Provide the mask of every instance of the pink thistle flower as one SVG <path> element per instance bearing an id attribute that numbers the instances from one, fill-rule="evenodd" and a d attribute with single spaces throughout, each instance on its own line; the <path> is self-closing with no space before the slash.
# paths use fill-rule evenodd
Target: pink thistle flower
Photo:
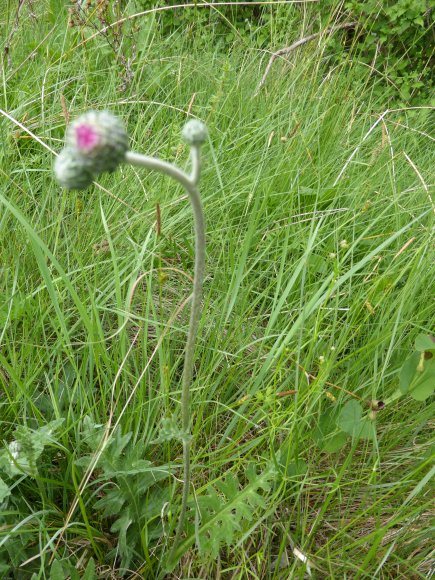
<path id="1" fill-rule="evenodd" d="M 88 152 L 98 145 L 100 141 L 100 136 L 98 132 L 95 127 L 85 124 L 80 124 L 75 129 L 75 133 L 78 151 Z"/>
<path id="2" fill-rule="evenodd" d="M 108 111 L 89 111 L 71 123 L 66 132 L 66 147 L 70 150 L 74 150 L 81 159 L 83 167 L 95 176 L 107 171 L 112 172 L 123 162 L 128 148 L 128 137 L 122 121 Z"/>

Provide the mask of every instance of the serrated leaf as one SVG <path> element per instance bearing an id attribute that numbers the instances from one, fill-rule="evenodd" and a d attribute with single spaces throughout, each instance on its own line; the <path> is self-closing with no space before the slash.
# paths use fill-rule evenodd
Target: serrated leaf
<path id="1" fill-rule="evenodd" d="M 103 436 L 103 424 L 95 424 L 89 416 L 85 416 L 83 420 L 82 427 L 82 433 L 83 439 L 87 446 L 92 450 L 96 450 L 100 444 Z"/>
<path id="2" fill-rule="evenodd" d="M 103 498 L 99 499 L 95 504 L 95 509 L 103 511 L 103 517 L 112 517 L 120 513 L 122 509 L 128 498 L 127 499 L 126 495 L 123 490 L 117 487 L 108 491 L 107 491 Z"/>
<path id="3" fill-rule="evenodd" d="M 268 492 L 277 474 L 272 466 L 259 475 L 254 465 L 249 465 L 246 472 L 248 483 L 244 488 L 240 488 L 240 482 L 236 476 L 229 474 L 226 478 L 210 487 L 206 495 L 198 496 L 195 501 L 190 502 L 191 511 L 189 515 L 191 520 L 196 521 L 196 506 L 199 510 L 200 524 L 199 528 L 195 528 L 194 523 L 190 523 L 190 535 L 181 545 L 177 551 L 178 557 L 197 539 L 199 543 L 198 547 L 202 555 L 206 554 L 212 557 L 217 557 L 222 546 L 232 544 L 237 533 L 241 530 L 243 526 L 256 518 L 257 508 L 265 508 L 265 499 L 262 492 Z M 174 563 L 168 564 L 171 568 Z"/>
<path id="4" fill-rule="evenodd" d="M 123 514 L 123 515 L 115 521 L 111 527 L 111 532 L 118 534 L 118 540 L 120 552 L 124 555 L 125 560 L 125 556 L 131 553 L 131 547 L 129 547 L 127 540 L 127 533 L 130 526 L 134 520 L 131 516 L 129 508 Z M 129 561 L 127 558 L 127 562 L 124 562 L 123 565 L 128 565 Z"/>
<path id="5" fill-rule="evenodd" d="M 415 344 L 415 349 L 420 352 L 430 351 L 431 350 L 435 350 L 435 339 L 434 337 L 429 335 L 420 334 L 416 337 Z"/>
<path id="6" fill-rule="evenodd" d="M 18 426 L 14 433 L 15 438 L 8 446 L 8 448 L 0 453 L 0 465 L 10 477 L 23 474 L 35 477 L 37 473 L 36 463 L 46 446 L 53 442 L 55 434 L 64 421 L 64 419 L 58 419 L 47 424 L 35 430 L 31 429 L 24 425 Z"/>
<path id="7" fill-rule="evenodd" d="M 361 404 L 354 400 L 352 400 L 347 402 L 341 411 L 338 417 L 337 422 L 337 426 L 343 431 L 351 435 L 354 435 L 358 429 L 362 418 L 363 410 Z"/>
<path id="8" fill-rule="evenodd" d="M 125 448 L 129 442 L 132 436 L 132 432 L 122 435 L 121 430 L 118 428 L 109 444 L 103 452 L 97 465 L 102 468 L 108 477 L 115 476 L 119 473 L 125 460 L 125 456 L 123 454 Z M 128 460 L 129 465 L 132 463 L 131 453 Z M 133 454 L 140 452 L 133 450 Z"/>
<path id="9" fill-rule="evenodd" d="M 123 434 L 119 428 L 104 448 L 97 464 L 99 472 L 94 482 L 100 490 L 101 497 L 94 504 L 95 509 L 100 510 L 104 518 L 111 518 L 111 532 L 117 535 L 117 540 L 108 557 L 118 558 L 122 569 L 128 568 L 137 551 L 143 550 L 143 541 L 149 542 L 162 535 L 161 515 L 163 507 L 170 501 L 170 493 L 168 487 L 162 487 L 160 482 L 172 475 L 174 468 L 167 465 L 157 466 L 150 461 L 143 459 L 143 446 L 131 443 L 132 433 Z M 91 421 L 86 421 L 85 427 L 88 434 L 87 441 L 92 453 L 77 460 L 76 464 L 82 466 L 88 465 L 100 445 L 103 432 L 100 427 L 93 425 Z"/>
<path id="10" fill-rule="evenodd" d="M 159 434 L 157 438 L 151 442 L 154 444 L 158 444 L 169 441 L 174 440 L 178 440 L 182 442 L 191 439 L 191 436 L 178 427 L 177 423 L 174 417 L 169 417 L 162 419 Z"/>

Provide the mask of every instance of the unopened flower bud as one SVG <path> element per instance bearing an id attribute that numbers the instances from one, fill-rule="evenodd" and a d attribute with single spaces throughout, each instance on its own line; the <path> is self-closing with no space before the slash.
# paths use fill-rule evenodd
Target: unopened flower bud
<path id="1" fill-rule="evenodd" d="M 82 156 L 75 150 L 67 147 L 62 150 L 56 159 L 54 165 L 54 171 L 57 179 L 61 186 L 70 189 L 85 189 L 93 182 L 93 176 Z"/>
<path id="2" fill-rule="evenodd" d="M 113 172 L 123 160 L 128 149 L 128 136 L 122 122 L 117 117 L 106 111 L 90 111 L 75 120 L 67 129 L 66 142 L 67 147 L 75 150 L 85 159 L 90 171 L 95 175 L 108 171 Z"/>
<path id="3" fill-rule="evenodd" d="M 208 133 L 207 128 L 204 123 L 196 119 L 192 119 L 187 122 L 183 128 L 182 133 L 182 137 L 185 142 L 190 145 L 200 145 L 207 140 Z"/>

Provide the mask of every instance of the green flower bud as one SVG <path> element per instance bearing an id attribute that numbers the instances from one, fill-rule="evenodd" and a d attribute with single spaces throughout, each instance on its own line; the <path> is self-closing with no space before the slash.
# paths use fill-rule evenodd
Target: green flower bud
<path id="1" fill-rule="evenodd" d="M 204 123 L 196 119 L 192 119 L 187 122 L 183 128 L 182 133 L 182 137 L 185 142 L 190 145 L 200 145 L 205 142 L 208 136 L 207 128 Z"/>
<path id="2" fill-rule="evenodd" d="M 93 181 L 93 176 L 82 156 L 75 150 L 70 148 L 64 148 L 57 157 L 54 164 L 54 171 L 59 184 L 67 189 L 78 189 L 76 190 L 86 189 Z"/>
<path id="3" fill-rule="evenodd" d="M 106 171 L 113 172 L 123 160 L 128 149 L 128 136 L 120 119 L 106 111 L 89 111 L 75 120 L 68 128 L 66 134 L 66 146 L 75 150 L 82 156 L 90 170 L 95 176 Z"/>

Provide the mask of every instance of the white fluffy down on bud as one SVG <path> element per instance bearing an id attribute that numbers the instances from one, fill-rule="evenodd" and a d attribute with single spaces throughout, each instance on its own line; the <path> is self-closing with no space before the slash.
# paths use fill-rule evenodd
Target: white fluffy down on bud
<path id="1" fill-rule="evenodd" d="M 89 111 L 73 121 L 67 130 L 65 139 L 67 148 L 75 149 L 86 161 L 94 176 L 107 171 L 113 172 L 123 160 L 128 149 L 128 136 L 121 120 L 108 111 Z"/>
<path id="2" fill-rule="evenodd" d="M 75 189 L 80 190 L 85 189 L 93 182 L 93 176 L 84 162 L 82 156 L 73 149 L 69 148 L 64 148 L 57 157 L 54 164 L 54 170 L 57 180 L 61 186 L 70 190 Z"/>
<path id="3" fill-rule="evenodd" d="M 205 142 L 208 136 L 208 133 L 206 125 L 200 121 L 196 119 L 192 119 L 187 122 L 183 128 L 182 133 L 182 137 L 185 142 L 190 145 L 200 145 Z"/>

